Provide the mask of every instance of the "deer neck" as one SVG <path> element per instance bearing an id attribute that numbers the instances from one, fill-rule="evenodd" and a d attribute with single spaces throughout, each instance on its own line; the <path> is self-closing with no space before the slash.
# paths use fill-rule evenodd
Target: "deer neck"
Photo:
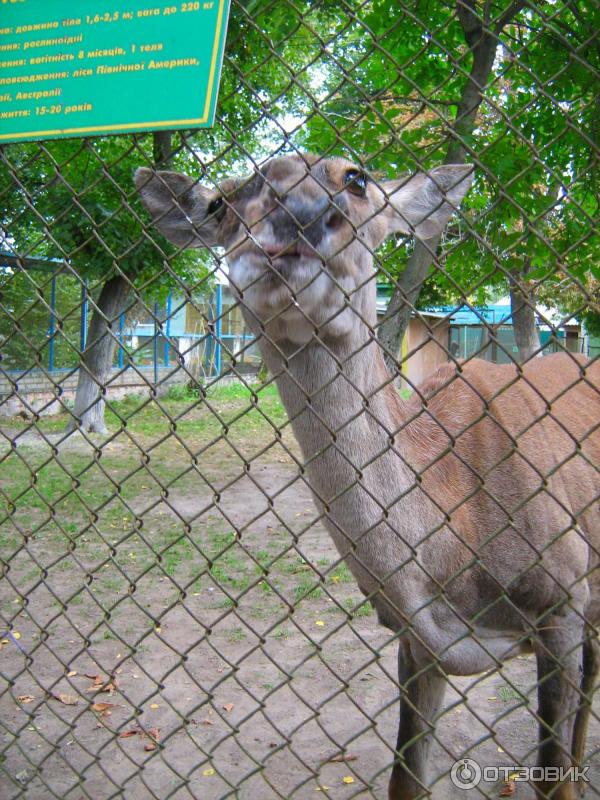
<path id="1" fill-rule="evenodd" d="M 405 404 L 391 383 L 378 345 L 367 325 L 361 322 L 350 335 L 329 341 L 316 340 L 302 347 L 283 343 L 278 350 L 267 344 L 263 352 L 277 385 L 296 437 L 301 446 L 311 486 L 320 505 L 329 506 L 336 497 L 373 491 L 383 503 L 392 498 L 387 489 L 381 485 L 379 472 L 383 469 L 389 474 L 384 484 L 393 487 L 394 494 L 411 482 L 411 473 L 398 455 L 397 445 L 402 446 L 397 440 L 406 412 Z M 352 512 L 366 519 L 355 519 L 358 528 L 373 524 L 372 515 L 382 515 L 379 503 L 358 503 Z M 396 440 L 394 449 L 389 448 L 392 440 Z"/>
<path id="2" fill-rule="evenodd" d="M 446 576 L 460 573 L 463 555 L 457 553 L 455 533 L 444 529 L 445 513 L 421 486 L 414 474 L 433 459 L 432 452 L 441 452 L 448 443 L 442 428 L 410 401 L 404 402 L 391 383 L 379 348 L 366 325 L 357 325 L 350 336 L 333 341 L 315 342 L 304 346 L 280 344 L 277 349 L 264 338 L 260 346 L 270 371 L 274 375 L 295 434 L 303 452 L 308 482 L 323 520 L 339 552 L 346 561 L 363 592 L 371 597 L 381 623 L 397 631 L 408 623 L 418 635 L 418 659 L 428 660 L 427 650 L 445 653 L 443 663 L 448 671 L 466 670 L 465 675 L 491 667 L 489 652 L 506 652 L 507 642 L 501 635 L 497 642 L 486 639 L 488 650 L 472 644 L 464 620 L 443 602 L 432 602 Z M 468 591 L 468 586 L 456 582 L 457 597 Z M 469 608 L 467 616 L 477 609 Z"/>

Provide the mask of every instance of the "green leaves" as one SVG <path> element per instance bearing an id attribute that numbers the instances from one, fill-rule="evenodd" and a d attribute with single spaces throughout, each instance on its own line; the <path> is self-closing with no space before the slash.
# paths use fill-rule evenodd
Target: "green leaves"
<path id="1" fill-rule="evenodd" d="M 233 4 L 218 108 L 219 122 L 213 130 L 195 131 L 179 141 L 173 167 L 202 177 L 208 184 L 230 174 L 241 175 L 281 148 L 347 155 L 385 177 L 441 164 L 455 135 L 450 133 L 474 62 L 455 6 L 448 3 L 380 0 L 365 5 L 361 2 L 249 0 Z M 579 278 L 599 269 L 598 239 L 592 235 L 598 212 L 597 172 L 593 162 L 597 80 L 600 57 L 593 43 L 597 22 L 597 5 L 585 0 L 576 4 L 527 4 L 499 34 L 499 47 L 472 132 L 468 125 L 462 141 L 477 169 L 475 184 L 462 208 L 463 220 L 448 231 L 451 247 L 443 271 L 432 276 L 444 292 L 497 292 L 506 288 L 507 273 L 527 257 L 536 273 L 548 275 L 556 266 Z M 70 259 L 80 273 L 96 280 L 119 267 L 147 292 L 163 293 L 168 284 L 200 282 L 214 263 L 191 253 L 177 254 L 159 237 L 144 231 L 145 218 L 130 181 L 133 168 L 152 162 L 151 136 L 10 145 L 0 163 L 1 184 L 12 189 L 0 194 L 10 245 L 21 252 Z M 399 275 L 411 249 L 404 246 L 395 252 L 390 268 Z M 510 0 L 499 0 L 489 11 L 496 20 L 510 7 Z"/>

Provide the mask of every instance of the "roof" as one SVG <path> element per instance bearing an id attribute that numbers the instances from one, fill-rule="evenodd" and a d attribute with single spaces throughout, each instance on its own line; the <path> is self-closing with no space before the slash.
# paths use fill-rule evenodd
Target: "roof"
<path id="1" fill-rule="evenodd" d="M 512 326 L 512 312 L 509 298 L 503 298 L 500 302 L 483 306 L 473 306 L 466 304 L 459 306 L 436 306 L 418 310 L 418 315 L 440 318 L 447 318 L 452 326 L 476 326 L 485 325 L 496 326 L 503 325 Z M 553 326 L 567 330 L 578 330 L 580 326 L 578 321 L 574 318 L 566 319 L 560 311 L 541 305 L 537 305 L 536 323 L 537 327 L 543 330 L 551 330 Z M 377 314 L 384 314 L 392 294 L 392 287 L 384 284 L 377 284 Z"/>

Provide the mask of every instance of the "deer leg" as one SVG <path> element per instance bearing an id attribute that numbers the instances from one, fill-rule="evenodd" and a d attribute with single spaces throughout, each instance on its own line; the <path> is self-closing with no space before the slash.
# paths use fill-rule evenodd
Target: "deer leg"
<path id="1" fill-rule="evenodd" d="M 582 661 L 583 671 L 580 696 L 580 705 L 576 715 L 573 734 L 572 755 L 574 764 L 578 766 L 584 766 L 585 749 L 588 725 L 593 700 L 593 696 L 600 669 L 600 642 L 593 630 L 589 630 L 583 646 L 583 656 Z"/>
<path id="2" fill-rule="evenodd" d="M 389 786 L 389 800 L 414 800 L 431 796 L 427 786 L 427 764 L 429 747 L 435 726 L 435 720 L 442 704 L 446 686 L 445 679 L 434 665 L 419 671 L 411 655 L 408 643 L 400 642 L 399 653 L 400 719 L 395 761 Z"/>
<path id="3" fill-rule="evenodd" d="M 545 620 L 537 651 L 538 683 L 539 749 L 538 763 L 541 768 L 562 768 L 567 771 L 572 765 L 571 753 L 575 719 L 580 699 L 580 669 L 583 634 L 583 626 L 577 615 L 557 614 Z M 570 781 L 549 780 L 533 784 L 539 800 L 576 800 L 580 796 L 577 783 Z"/>

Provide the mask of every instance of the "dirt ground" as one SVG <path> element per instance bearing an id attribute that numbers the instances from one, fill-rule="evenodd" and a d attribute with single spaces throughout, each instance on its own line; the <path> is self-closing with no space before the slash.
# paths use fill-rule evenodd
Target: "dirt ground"
<path id="1" fill-rule="evenodd" d="M 4 521 L 0 529 L 4 577 L 0 592 L 3 631 L 0 658 L 0 797 L 6 800 L 145 798 L 270 800 L 274 798 L 385 798 L 397 726 L 396 643 L 380 625 L 338 557 L 312 503 L 309 490 L 293 458 L 298 454 L 287 428 L 279 438 L 264 420 L 249 421 L 238 437 L 208 428 L 193 436 L 181 434 L 185 413 L 175 433 L 141 425 L 134 437 L 130 428 L 92 445 L 74 437 L 62 443 L 60 434 L 7 430 L 0 470 Z M 448 776 L 453 761 L 467 756 L 487 766 L 535 763 L 535 665 L 531 657 L 519 657 L 494 674 L 451 680 L 431 757 L 434 800 L 500 796 L 502 784 L 483 783 L 469 793 L 453 786 Z M 590 797 L 600 796 L 600 707 L 598 702 L 589 737 Z M 533 798 L 532 790 L 520 783 L 512 797 Z M 220 412 L 234 419 L 237 411 L 223 403 Z"/>

